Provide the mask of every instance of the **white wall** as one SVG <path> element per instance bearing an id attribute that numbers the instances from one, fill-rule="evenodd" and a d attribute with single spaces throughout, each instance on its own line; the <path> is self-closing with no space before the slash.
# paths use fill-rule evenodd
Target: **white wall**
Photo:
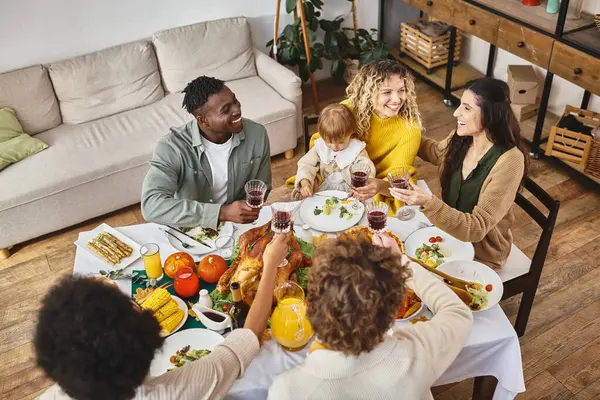
<path id="1" fill-rule="evenodd" d="M 154 31 L 225 17 L 246 16 L 250 20 L 255 47 L 266 52 L 264 44 L 272 38 L 276 0 L 270 0 L 0 0 L 0 72 L 39 63 L 48 63 L 124 43 L 151 37 Z M 358 0 L 359 25 L 366 28 L 376 28 L 378 12 L 376 0 Z M 350 11 L 350 3 L 346 0 L 326 0 L 325 17 L 332 18 Z M 282 15 L 280 30 L 292 19 L 285 13 L 285 0 L 282 0 Z"/>
<path id="2" fill-rule="evenodd" d="M 560 77 L 555 75 L 553 81 L 548 110 L 554 114 L 561 115 L 564 111 L 565 105 L 569 104 L 578 107 L 581 103 L 584 90 L 579 87 Z M 483 73 L 485 73 L 487 66 L 487 58 L 489 47 L 488 43 L 474 36 L 466 35 L 463 48 L 462 59 Z M 497 52 L 493 75 L 495 78 L 507 80 L 507 69 L 508 65 L 532 65 L 528 61 L 518 57 L 499 48 Z M 583 4 L 583 10 L 589 13 L 594 14 L 600 13 L 600 1 L 596 0 L 586 0 Z M 593 94 L 588 108 L 593 111 L 600 112 L 600 97 Z M 539 67 L 534 66 L 539 77 L 542 82 L 545 75 L 545 70 Z"/>

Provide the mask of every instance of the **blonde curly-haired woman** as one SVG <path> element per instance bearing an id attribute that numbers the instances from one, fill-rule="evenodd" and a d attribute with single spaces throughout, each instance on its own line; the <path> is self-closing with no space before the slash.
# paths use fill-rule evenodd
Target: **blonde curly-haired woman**
<path id="1" fill-rule="evenodd" d="M 362 68 L 346 90 L 347 100 L 341 102 L 353 111 L 357 124 L 357 138 L 366 143 L 366 151 L 376 167 L 376 178 L 370 178 L 366 186 L 353 189 L 354 195 L 363 201 L 373 197 L 388 203 L 391 216 L 404 204 L 390 196 L 387 174 L 396 167 L 405 167 L 414 176 L 415 170 L 413 164 L 419 148 L 421 139 L 421 119 L 417 106 L 414 79 L 397 60 L 379 60 L 370 63 Z M 320 136 L 316 132 L 311 138 L 310 148 Z M 290 178 L 287 183 L 290 188 L 295 188 L 294 179 Z"/>

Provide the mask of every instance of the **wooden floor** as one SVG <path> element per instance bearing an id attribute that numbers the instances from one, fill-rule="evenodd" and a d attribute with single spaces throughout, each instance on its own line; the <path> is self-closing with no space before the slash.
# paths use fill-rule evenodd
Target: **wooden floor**
<path id="1" fill-rule="evenodd" d="M 544 160 L 533 160 L 530 175 L 539 184 L 562 203 L 551 246 L 525 337 L 521 339 L 523 364 L 527 390 L 525 394 L 518 396 L 518 400 L 535 399 L 600 399 L 600 192 L 597 187 L 580 181 L 561 167 Z M 104 222 L 114 227 L 144 223 L 138 204 L 125 209 L 15 247 L 10 258 L 0 263 L 0 399 L 32 399 L 52 383 L 35 366 L 31 341 L 40 300 L 51 285 L 62 276 L 71 273 L 75 254 L 74 242 L 79 232 L 89 230 Z M 424 84 L 419 84 L 417 90 L 427 136 L 443 138 L 454 126 L 453 110 L 444 106 L 440 94 Z M 273 190 L 268 200 L 288 199 L 289 192 L 284 186 L 284 180 L 295 172 L 296 162 L 303 152 L 303 144 L 299 143 L 294 160 L 285 160 L 282 155 L 273 158 Z M 516 245 L 531 257 L 541 230 L 521 212 L 517 212 L 517 221 L 514 231 Z M 471 399 L 472 380 L 457 384 L 433 389 L 437 400 Z M 420 177 L 425 180 L 436 194 L 439 190 L 436 169 L 419 161 L 416 166 Z M 319 87 L 321 97 L 330 102 L 343 98 L 343 90 L 326 82 L 320 82 Z M 514 318 L 518 305 L 518 297 L 505 302 L 501 305 L 509 317 Z M 310 96 L 305 96 L 305 104 L 310 104 Z"/>

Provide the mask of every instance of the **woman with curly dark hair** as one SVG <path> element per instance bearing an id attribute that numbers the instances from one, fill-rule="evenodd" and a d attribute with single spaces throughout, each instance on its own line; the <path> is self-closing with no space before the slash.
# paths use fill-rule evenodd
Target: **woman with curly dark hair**
<path id="1" fill-rule="evenodd" d="M 513 240 L 511 229 L 514 219 L 510 210 L 520 186 L 527 174 L 528 157 L 521 140 L 519 124 L 510 106 L 509 88 L 505 82 L 496 79 L 484 78 L 467 83 L 459 106 L 454 115 L 457 119 L 457 128 L 442 142 L 423 136 L 418 155 L 425 161 L 441 166 L 440 180 L 442 191 L 441 200 L 413 184 L 413 190 L 391 189 L 390 193 L 397 199 L 412 205 L 419 205 L 424 213 L 433 224 L 460 240 L 474 243 L 476 259 L 494 268 L 500 268 L 508 258 Z"/>
<path id="2" fill-rule="evenodd" d="M 316 249 L 311 268 L 307 300 L 307 314 L 317 338 L 303 364 L 283 373 L 275 379 L 269 391 L 269 400 L 314 399 L 354 399 L 358 398 L 399 400 L 432 399 L 430 388 L 460 352 L 469 334 L 472 322 L 472 314 L 468 307 L 438 279 L 402 255 L 394 239 L 385 235 L 373 237 L 374 245 L 366 239 L 341 239 L 329 242 Z M 392 335 L 387 334 L 404 299 L 406 288 L 411 288 L 435 314 L 432 320 L 395 331 Z"/>
<path id="3" fill-rule="evenodd" d="M 257 294 L 248 314 L 244 328 L 235 330 L 206 357 L 160 376 L 152 378 L 147 377 L 154 354 L 163 344 L 160 325 L 149 310 L 143 311 L 116 287 L 93 278 L 67 277 L 51 290 L 45 298 L 40 311 L 34 341 L 35 350 L 38 364 L 50 378 L 57 383 L 41 396 L 40 400 L 142 400 L 187 400 L 223 398 L 235 381 L 244 371 L 259 351 L 259 339 L 263 334 L 271 308 L 277 267 L 287 255 L 288 247 L 286 235 L 279 235 L 267 247 L 263 255 L 264 267 Z"/>

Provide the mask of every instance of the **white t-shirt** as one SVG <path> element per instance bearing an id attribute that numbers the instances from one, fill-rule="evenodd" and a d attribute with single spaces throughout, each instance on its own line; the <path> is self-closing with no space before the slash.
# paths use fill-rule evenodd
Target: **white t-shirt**
<path id="1" fill-rule="evenodd" d="M 200 137 L 205 148 L 204 154 L 207 156 L 212 172 L 213 203 L 218 204 L 225 204 L 227 200 L 228 167 L 228 162 L 232 146 L 232 136 L 228 141 L 222 144 L 218 144 L 211 142 L 202 136 Z"/>

